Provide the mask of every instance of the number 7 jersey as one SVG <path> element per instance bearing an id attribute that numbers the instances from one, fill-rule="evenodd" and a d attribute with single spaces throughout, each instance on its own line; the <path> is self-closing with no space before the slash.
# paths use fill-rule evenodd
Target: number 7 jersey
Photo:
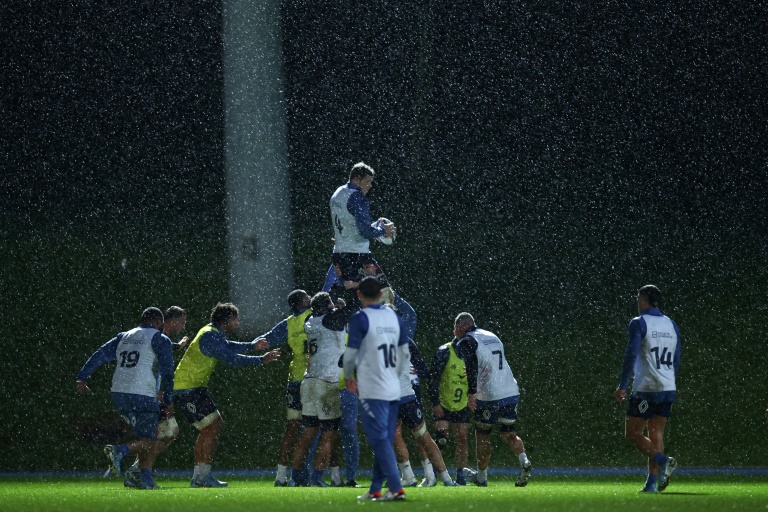
<path id="1" fill-rule="evenodd" d="M 477 348 L 476 352 L 478 364 L 477 372 L 477 399 L 483 401 L 494 401 L 520 395 L 519 387 L 511 369 L 505 357 L 503 344 L 498 337 L 491 332 L 477 328 L 465 334 L 477 341 Z"/>

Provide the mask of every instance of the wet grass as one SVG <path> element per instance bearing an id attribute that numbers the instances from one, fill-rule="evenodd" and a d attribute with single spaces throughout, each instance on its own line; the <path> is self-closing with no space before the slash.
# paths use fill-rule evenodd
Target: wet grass
<path id="1" fill-rule="evenodd" d="M 643 477 L 540 477 L 525 488 L 515 488 L 511 480 L 491 480 L 489 487 L 409 489 L 407 503 L 392 505 L 367 502 L 358 504 L 355 496 L 365 490 L 344 488 L 274 488 L 271 480 L 232 479 L 227 489 L 190 489 L 186 480 L 157 478 L 163 489 L 155 491 L 126 490 L 117 480 L 83 479 L 5 479 L 0 482 L 0 507 L 3 511 L 45 511 L 49 510 L 81 512 L 118 510 L 133 511 L 192 512 L 196 511 L 219 512 L 262 510 L 266 511 L 315 512 L 356 510 L 391 506 L 429 512 L 475 511 L 486 512 L 600 511 L 613 512 L 652 511 L 699 512 L 730 510 L 765 510 L 768 506 L 768 483 L 757 477 L 681 477 L 674 480 L 666 492 L 656 495 L 638 494 Z"/>

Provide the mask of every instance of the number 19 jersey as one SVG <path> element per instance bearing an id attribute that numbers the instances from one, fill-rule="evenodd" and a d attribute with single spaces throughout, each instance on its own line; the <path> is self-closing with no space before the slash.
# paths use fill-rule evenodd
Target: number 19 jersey
<path id="1" fill-rule="evenodd" d="M 116 350 L 117 365 L 113 376 L 111 392 L 126 393 L 152 397 L 157 397 L 157 384 L 156 365 L 157 357 L 152 346 L 152 338 L 160 332 L 156 329 L 149 327 L 137 327 L 125 333 L 118 343 Z"/>
<path id="2" fill-rule="evenodd" d="M 477 399 L 483 401 L 494 401 L 520 395 L 519 387 L 511 369 L 505 357 L 503 344 L 498 337 L 489 331 L 477 328 L 467 333 L 478 343 L 476 352 L 478 364 L 477 387 Z"/>

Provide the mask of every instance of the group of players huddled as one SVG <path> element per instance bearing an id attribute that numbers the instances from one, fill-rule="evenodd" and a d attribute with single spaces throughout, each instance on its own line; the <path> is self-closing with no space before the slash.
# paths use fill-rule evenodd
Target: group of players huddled
<path id="1" fill-rule="evenodd" d="M 359 458 L 358 419 L 362 424 L 375 459 L 371 487 L 359 500 L 405 500 L 404 487 L 432 487 L 441 479 L 445 486 L 486 485 L 491 452 L 490 436 L 495 425 L 504 444 L 518 457 L 520 467 L 515 486 L 527 486 L 532 467 L 516 429 L 520 389 L 507 361 L 502 341 L 493 333 L 478 327 L 470 312 L 455 316 L 452 341 L 439 347 L 430 366 L 425 363 L 414 340 L 417 321 L 416 311 L 392 287 L 370 250 L 370 240 L 395 241 L 396 226 L 383 217 L 372 223 L 367 195 L 376 175 L 370 166 L 360 162 L 352 167 L 348 182 L 336 190 L 329 201 L 335 238 L 331 263 L 322 291 L 312 295 L 296 289 L 287 296 L 291 315 L 251 342 L 235 342 L 226 338 L 239 328 L 239 310 L 232 303 L 216 304 L 208 324 L 192 339 L 175 344 L 168 337 L 184 330 L 186 312 L 175 306 L 164 312 L 148 307 L 142 314 L 139 327 L 120 334 L 99 348 L 88 360 L 77 376 L 77 391 L 90 393 L 86 381 L 95 369 L 108 361 L 117 361 L 112 384 L 113 403 L 132 428 L 136 439 L 125 444 L 105 446 L 111 472 L 124 478 L 124 486 L 145 489 L 159 488 L 152 478 L 152 463 L 180 433 L 173 411 L 183 414 L 200 433 L 195 443 L 192 487 L 227 487 L 211 473 L 211 464 L 225 423 L 208 391 L 208 382 L 218 361 L 237 366 L 257 366 L 278 360 L 285 345 L 291 351 L 287 389 L 287 422 L 279 446 L 276 486 L 328 486 L 322 475 L 330 468 L 330 486 L 360 487 L 356 482 Z M 616 399 L 623 402 L 632 373 L 635 378 L 627 416 L 627 436 L 649 459 L 649 475 L 643 492 L 663 491 L 677 462 L 663 454 L 663 429 L 675 398 L 675 382 L 680 356 L 680 336 L 676 324 L 658 310 L 660 294 L 654 285 L 642 287 L 637 299 L 640 315 L 630 323 L 630 336 Z M 414 474 L 402 430 L 410 430 L 425 476 L 420 484 Z M 436 432 L 434 440 L 427 429 L 420 383 L 426 382 Z M 455 478 L 450 474 L 441 452 L 452 434 L 456 441 Z M 470 412 L 474 415 L 477 471 L 468 468 Z M 187 348 L 174 372 L 172 351 Z M 123 472 L 122 459 L 136 453 L 136 463 Z M 341 476 L 338 453 L 343 453 L 345 477 Z M 381 493 L 385 481 L 389 491 Z"/>

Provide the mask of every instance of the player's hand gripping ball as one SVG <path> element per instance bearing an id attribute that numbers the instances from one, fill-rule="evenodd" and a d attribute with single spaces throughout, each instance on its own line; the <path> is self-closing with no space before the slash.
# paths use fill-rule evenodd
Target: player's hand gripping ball
<path id="1" fill-rule="evenodd" d="M 394 243 L 396 236 L 396 228 L 393 227 L 392 234 L 390 238 L 385 235 L 377 238 L 378 241 L 386 245 L 391 245 Z M 386 225 L 393 225 L 392 221 L 383 217 L 375 222 L 371 225 L 376 228 L 382 228 Z"/>

